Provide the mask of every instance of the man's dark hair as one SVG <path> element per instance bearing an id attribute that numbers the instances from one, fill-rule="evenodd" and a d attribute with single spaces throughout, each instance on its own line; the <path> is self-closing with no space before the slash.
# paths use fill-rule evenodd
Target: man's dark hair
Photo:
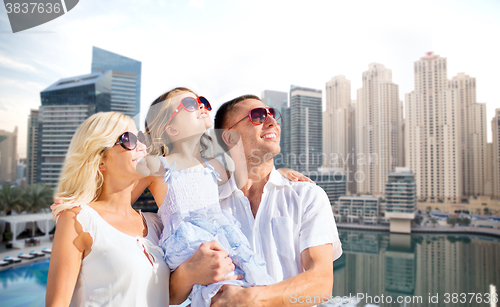
<path id="1" fill-rule="evenodd" d="M 222 138 L 222 133 L 223 129 L 225 129 L 230 115 L 235 105 L 242 101 L 249 99 L 255 99 L 261 101 L 261 99 L 254 95 L 246 94 L 248 95 L 243 95 L 235 98 L 222 104 L 217 111 L 215 116 L 214 123 L 214 127 L 219 145 L 226 151 L 230 150 Z"/>

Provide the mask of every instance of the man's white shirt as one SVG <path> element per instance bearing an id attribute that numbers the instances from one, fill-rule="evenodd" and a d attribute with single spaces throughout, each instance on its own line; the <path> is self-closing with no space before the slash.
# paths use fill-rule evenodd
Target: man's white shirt
<path id="1" fill-rule="evenodd" d="M 334 253 L 334 260 L 341 256 L 342 250 L 333 214 L 329 200 L 323 189 L 313 184 L 304 182 L 292 182 L 284 178 L 274 167 L 264 188 L 260 204 L 255 219 L 252 213 L 249 201 L 237 187 L 233 176 L 223 185 L 219 186 L 219 196 L 222 209 L 228 211 L 240 222 L 242 231 L 248 239 L 253 250 L 265 260 L 268 273 L 277 282 L 290 278 L 304 271 L 301 259 L 301 252 L 310 247 L 332 244 Z"/>

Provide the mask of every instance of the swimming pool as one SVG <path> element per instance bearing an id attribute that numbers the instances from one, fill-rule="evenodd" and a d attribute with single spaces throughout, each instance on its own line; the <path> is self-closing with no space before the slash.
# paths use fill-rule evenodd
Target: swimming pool
<path id="1" fill-rule="evenodd" d="M 46 258 L 32 262 L 13 267 L 2 271 L 0 271 L 0 305 L 3 307 L 45 306 L 45 296 L 47 277 L 50 258 Z"/>
<path id="2" fill-rule="evenodd" d="M 45 296 L 47 279 L 50 257 L 32 262 L 13 267 L 2 271 L 0 271 L 0 307 L 32 307 L 45 306 Z M 185 301 L 180 307 L 188 305 L 190 301 Z"/>

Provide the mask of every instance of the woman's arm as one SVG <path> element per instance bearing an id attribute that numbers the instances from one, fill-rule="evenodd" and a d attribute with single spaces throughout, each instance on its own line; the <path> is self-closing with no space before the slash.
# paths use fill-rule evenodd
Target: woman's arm
<path id="1" fill-rule="evenodd" d="M 83 232 L 82 228 L 76 217 L 81 208 L 74 208 L 63 212 L 59 217 L 55 233 L 47 281 L 46 300 L 46 306 L 69 306 L 75 287 L 83 258 L 87 256 L 91 249 L 92 243 L 92 237 L 87 233 Z"/>
<path id="2" fill-rule="evenodd" d="M 309 182 L 314 184 L 316 183 L 309 178 L 301 173 L 289 168 L 280 168 L 276 170 L 284 177 L 290 181 L 297 182 L 297 181 L 304 182 Z"/>

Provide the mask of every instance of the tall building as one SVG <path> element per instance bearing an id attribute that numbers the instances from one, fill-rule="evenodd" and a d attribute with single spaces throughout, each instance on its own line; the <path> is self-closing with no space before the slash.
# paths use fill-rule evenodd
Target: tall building
<path id="1" fill-rule="evenodd" d="M 462 194 L 462 170 L 461 127 L 458 89 L 447 88 L 447 60 L 429 51 L 424 57 L 414 63 L 414 78 L 415 88 L 413 92 L 406 94 L 406 121 L 405 132 L 406 164 L 416 173 L 417 189 L 417 198 L 431 202 L 448 202 L 455 203 L 460 202 Z"/>
<path id="2" fill-rule="evenodd" d="M 39 110 L 32 110 L 30 111 L 30 115 L 28 119 L 27 145 L 26 170 L 26 177 L 28 185 L 35 184 L 37 181 L 38 149 L 39 151 L 38 142 L 38 124 Z"/>
<path id="3" fill-rule="evenodd" d="M 489 196 L 493 196 L 493 187 L 494 166 L 493 143 L 487 143 L 486 146 L 486 159 L 485 176 L 484 191 L 484 195 Z"/>
<path id="4" fill-rule="evenodd" d="M 323 164 L 322 136 L 322 94 L 321 90 L 312 89 L 303 87 L 292 86 L 290 92 L 291 134 L 291 153 L 290 158 L 291 168 L 300 172 L 310 171 L 314 171 Z"/>
<path id="5" fill-rule="evenodd" d="M 38 138 L 39 149 L 38 153 L 37 182 L 42 182 L 54 188 L 58 181 L 60 172 L 63 165 L 70 142 L 76 130 L 84 120 L 95 113 L 110 111 L 111 91 L 111 71 L 106 71 L 62 79 L 58 81 L 41 92 L 41 104 L 38 122 L 39 123 Z"/>
<path id="6" fill-rule="evenodd" d="M 495 115 L 491 121 L 492 131 L 492 155 L 493 177 L 492 175 L 493 183 L 493 194 L 495 198 L 500 198 L 500 108 L 495 109 Z"/>
<path id="7" fill-rule="evenodd" d="M 261 94 L 261 98 L 262 102 L 268 106 L 276 108 L 281 113 L 282 119 L 280 142 L 281 151 L 274 159 L 274 164 L 276 168 L 286 167 L 290 169 L 289 155 L 290 157 L 290 144 L 291 140 L 290 133 L 290 109 L 288 106 L 288 94 L 284 92 L 269 90 L 264 90 Z"/>
<path id="8" fill-rule="evenodd" d="M 342 74 L 334 77 L 326 83 L 326 109 L 323 113 L 323 151 L 325 155 L 324 164 L 325 168 L 338 167 L 343 169 L 347 177 L 348 189 L 350 193 L 355 193 L 356 187 L 354 176 L 356 172 L 355 153 L 356 155 L 355 144 L 355 103 L 352 102 L 351 95 L 350 81 L 346 79 Z"/>
<path id="9" fill-rule="evenodd" d="M 9 132 L 4 130 L 0 130 L 0 182 L 10 182 L 12 183 L 16 181 L 17 165 L 17 141 L 18 127 L 16 126 L 13 132 Z"/>
<path id="10" fill-rule="evenodd" d="M 484 191 L 485 173 L 486 142 L 487 144 L 486 103 L 476 103 L 476 79 L 462 73 L 460 73 L 448 81 L 448 87 L 457 90 L 460 121 L 461 123 L 460 138 L 462 154 L 462 159 L 461 164 L 463 177 L 462 186 L 462 191 L 464 195 L 475 195 L 473 196 L 483 195 Z"/>
<path id="11" fill-rule="evenodd" d="M 363 86 L 358 91 L 356 122 L 357 126 L 356 147 L 358 153 L 357 166 L 357 192 L 362 193 L 384 194 L 387 173 L 394 170 L 396 166 L 401 166 L 403 150 L 401 142 L 402 116 L 398 90 L 398 86 L 392 82 L 392 71 L 377 63 L 372 63 L 362 77 Z"/>
<path id="12" fill-rule="evenodd" d="M 93 47 L 92 52 L 92 60 L 91 73 L 111 70 L 111 111 L 121 112 L 133 118 L 140 113 L 140 108 L 141 76 L 142 62 L 96 47 Z M 136 124 L 139 128 L 139 116 L 137 116 Z"/>

